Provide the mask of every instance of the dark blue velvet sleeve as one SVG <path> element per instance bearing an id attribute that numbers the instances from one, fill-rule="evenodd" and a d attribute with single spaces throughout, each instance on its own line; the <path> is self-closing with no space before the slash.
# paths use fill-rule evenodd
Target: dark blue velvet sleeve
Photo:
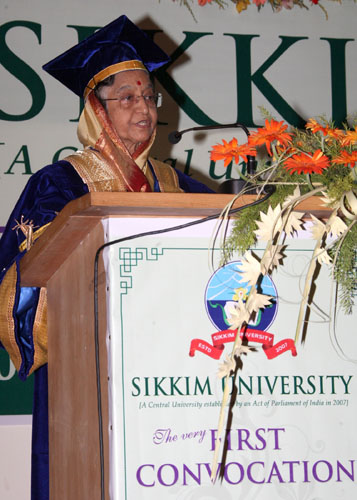
<path id="1" fill-rule="evenodd" d="M 19 245 L 24 241 L 25 237 L 21 231 L 13 229 L 22 217 L 25 222 L 33 221 L 34 231 L 52 221 L 67 203 L 87 193 L 88 189 L 74 169 L 68 162 L 62 161 L 55 164 L 45 167 L 32 176 L 23 191 L 10 217 L 0 242 L 0 284 L 7 271 L 15 261 L 18 268 L 23 252 L 19 252 Z M 19 372 L 20 379 L 26 378 L 33 363 L 34 350 L 32 334 L 32 330 L 38 301 L 39 293 L 38 289 L 31 287 L 21 287 L 18 281 L 16 288 L 15 304 L 13 317 L 15 326 L 15 339 L 21 354 L 22 362 Z"/>
<path id="2" fill-rule="evenodd" d="M 4 273 L 14 261 L 19 252 L 19 246 L 25 238 L 21 231 L 16 231 L 12 229 L 21 219 L 22 215 L 25 221 L 33 221 L 34 226 L 38 228 L 52 221 L 58 212 L 70 201 L 87 193 L 88 189 L 71 165 L 65 161 L 60 161 L 55 164 L 45 167 L 31 176 L 20 197 L 10 217 L 0 242 L 0 283 L 1 283 Z"/>
<path id="3" fill-rule="evenodd" d="M 213 193 L 215 192 L 204 184 L 198 181 L 176 169 L 175 170 L 178 176 L 180 186 L 185 192 L 192 193 Z"/>

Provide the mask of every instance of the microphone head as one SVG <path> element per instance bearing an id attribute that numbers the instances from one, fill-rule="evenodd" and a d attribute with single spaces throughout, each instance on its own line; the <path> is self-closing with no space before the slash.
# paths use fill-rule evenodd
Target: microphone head
<path id="1" fill-rule="evenodd" d="M 168 139 L 171 144 L 176 144 L 181 140 L 182 136 L 182 134 L 181 133 L 177 131 L 173 131 L 168 135 Z"/>
<path id="2" fill-rule="evenodd" d="M 248 155 L 247 156 L 247 173 L 251 175 L 254 175 L 256 171 L 257 166 L 257 162 L 254 156 Z"/>

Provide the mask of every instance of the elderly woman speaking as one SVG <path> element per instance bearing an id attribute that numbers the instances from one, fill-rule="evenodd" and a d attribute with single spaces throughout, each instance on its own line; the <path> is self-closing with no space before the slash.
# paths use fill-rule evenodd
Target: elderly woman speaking
<path id="1" fill-rule="evenodd" d="M 84 148 L 63 160 L 43 168 L 31 177 L 12 213 L 0 243 L 0 341 L 9 354 L 22 380 L 35 371 L 35 384 L 33 428 L 32 498 L 38 500 L 48 499 L 47 356 L 46 309 L 46 295 L 44 289 L 20 287 L 19 262 L 24 253 L 68 202 L 92 191 L 119 191 L 210 192 L 207 188 L 164 163 L 149 158 L 149 152 L 155 138 L 157 119 L 157 108 L 162 97 L 155 92 L 149 73 L 168 63 L 168 56 L 124 15 L 45 65 L 44 69 L 79 96 L 85 96 L 85 106 L 79 121 L 78 136 Z"/>

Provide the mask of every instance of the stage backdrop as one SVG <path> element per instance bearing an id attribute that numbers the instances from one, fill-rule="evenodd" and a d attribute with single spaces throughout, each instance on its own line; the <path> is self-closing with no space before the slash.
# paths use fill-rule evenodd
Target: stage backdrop
<path id="1" fill-rule="evenodd" d="M 120 15 L 125 14 L 145 30 L 172 57 L 172 62 L 156 74 L 157 89 L 164 95 L 164 102 L 159 114 L 160 123 L 155 155 L 213 186 L 235 172 L 210 163 L 208 151 L 212 145 L 223 137 L 228 140 L 236 133 L 240 142 L 245 140 L 244 133 L 227 130 L 214 133 L 186 134 L 175 147 L 166 140 L 169 132 L 199 125 L 221 124 L 239 121 L 250 128 L 264 123 L 259 107 L 264 106 L 276 119 L 283 119 L 294 125 L 300 125 L 311 116 L 325 115 L 339 123 L 357 109 L 357 60 L 355 23 L 357 7 L 353 1 L 338 2 L 321 0 L 328 10 L 328 21 L 321 8 L 306 0 L 309 10 L 297 8 L 274 13 L 268 5 L 258 12 L 254 4 L 239 15 L 233 3 L 223 10 L 213 3 L 200 6 L 196 0 L 192 2 L 196 22 L 187 9 L 170 0 L 103 0 L 100 5 L 92 0 L 63 0 L 60 4 L 54 0 L 19 0 L 12 2 L 0 1 L 0 77 L 1 81 L 0 112 L 1 127 L 0 148 L 1 159 L 0 166 L 0 227 L 5 224 L 12 206 L 30 175 L 45 165 L 69 154 L 79 146 L 76 130 L 80 107 L 79 98 L 43 71 L 42 65 Z"/>
<path id="2" fill-rule="evenodd" d="M 12 208 L 30 175 L 45 165 L 64 157 L 80 146 L 76 137 L 76 129 L 81 105 L 79 99 L 42 71 L 41 66 L 97 29 L 124 13 L 150 34 L 172 58 L 172 63 L 157 74 L 157 89 L 164 94 L 164 104 L 159 114 L 160 122 L 154 156 L 171 163 L 187 173 L 214 187 L 228 177 L 237 175 L 234 169 L 209 162 L 210 146 L 223 138 L 229 141 L 234 134 L 240 142 L 245 140 L 243 132 L 227 131 L 184 135 L 179 145 L 171 146 L 166 138 L 169 132 L 199 125 L 220 124 L 239 121 L 251 128 L 264 122 L 259 107 L 263 106 L 276 118 L 298 126 L 311 116 L 324 115 L 338 123 L 357 109 L 356 9 L 354 1 L 335 2 L 324 0 L 329 20 L 319 7 L 306 0 L 309 10 L 296 8 L 275 13 L 266 5 L 259 13 L 253 4 L 241 15 L 236 12 L 233 3 L 223 10 L 213 3 L 202 7 L 194 0 L 192 6 L 196 19 L 187 10 L 171 0 L 103 0 L 100 4 L 91 0 L 37 0 L 0 1 L 0 115 L 1 125 L 0 148 L 0 232 L 6 223 Z M 0 357 L 0 412 L 4 415 L 20 415 L 31 412 L 31 381 L 25 386 L 18 385 L 14 371 L 6 356 Z M 0 492 L 2 499 L 28 498 L 28 483 L 17 481 L 18 457 L 14 457 L 14 479 L 1 473 Z M 10 435 L 4 426 L 2 434 Z"/>

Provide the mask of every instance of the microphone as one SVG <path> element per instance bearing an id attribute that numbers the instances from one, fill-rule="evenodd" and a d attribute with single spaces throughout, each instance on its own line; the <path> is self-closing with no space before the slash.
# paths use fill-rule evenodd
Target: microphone
<path id="1" fill-rule="evenodd" d="M 177 144 L 181 140 L 183 132 L 189 131 L 187 130 L 182 132 L 174 131 L 170 133 L 169 132 L 168 139 L 171 144 Z"/>
<path id="2" fill-rule="evenodd" d="M 215 130 L 229 128 L 239 128 L 243 129 L 248 139 L 250 133 L 248 129 L 245 125 L 237 122 L 235 123 L 220 125 L 202 126 L 190 128 L 180 131 L 173 131 L 168 135 L 168 139 L 171 144 L 177 144 L 181 139 L 183 134 L 187 132 L 193 131 L 210 130 Z M 257 163 L 254 156 L 247 155 L 247 160 L 248 158 L 247 165 L 247 173 L 253 175 L 256 169 Z"/>
<path id="3" fill-rule="evenodd" d="M 173 131 L 168 135 L 168 139 L 171 144 L 177 144 L 181 139 L 183 134 L 190 131 L 213 130 L 228 128 L 242 128 L 248 137 L 250 135 L 249 131 L 245 125 L 244 125 L 237 122 L 235 123 L 220 125 L 202 126 L 190 128 L 180 131 Z"/>

